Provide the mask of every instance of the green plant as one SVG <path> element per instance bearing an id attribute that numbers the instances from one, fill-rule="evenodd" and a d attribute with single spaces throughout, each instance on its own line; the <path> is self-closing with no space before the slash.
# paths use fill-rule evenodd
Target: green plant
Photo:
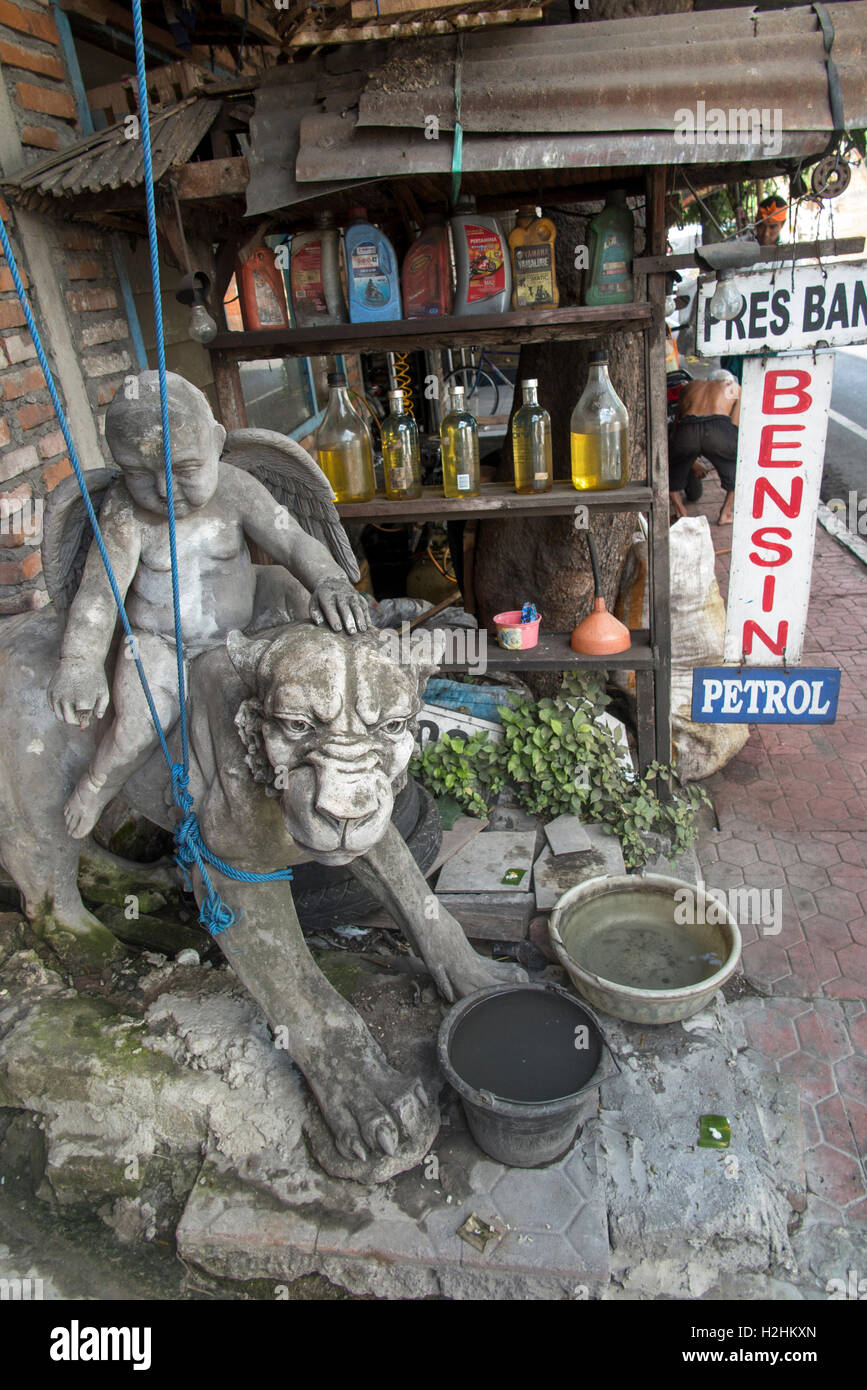
<path id="1" fill-rule="evenodd" d="M 558 696 L 499 709 L 504 728 L 502 741 L 492 743 L 484 733 L 467 740 L 446 735 L 414 758 L 412 771 L 434 795 L 451 794 L 469 814 L 485 815 L 491 799 L 509 781 L 514 785 L 518 802 L 545 821 L 567 811 L 610 826 L 620 839 L 626 865 L 633 869 L 645 863 L 652 853 L 645 837 L 651 831 L 669 838 L 672 856 L 684 852 L 695 840 L 695 811 L 698 804 L 709 800 L 702 788 L 688 788 L 675 795 L 671 770 L 654 762 L 642 777 L 634 776 L 621 759 L 622 749 L 609 726 L 597 718 L 610 703 L 598 675 L 565 675 Z M 662 783 L 666 793 L 660 797 L 656 788 Z"/>

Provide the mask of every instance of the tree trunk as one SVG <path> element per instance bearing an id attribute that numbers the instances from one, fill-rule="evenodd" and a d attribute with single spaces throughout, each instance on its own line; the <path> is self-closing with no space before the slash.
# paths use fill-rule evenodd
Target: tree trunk
<path id="1" fill-rule="evenodd" d="M 541 614 L 543 631 L 571 630 L 592 608 L 593 582 L 584 532 L 575 528 L 575 516 L 557 518 L 485 520 L 479 524 L 474 563 L 475 596 L 480 624 L 491 628 L 494 614 L 533 601 Z M 643 481 L 646 475 L 644 375 L 645 348 L 642 335 L 618 333 L 602 339 L 529 345 L 521 347 L 513 413 L 521 404 L 520 380 L 538 378 L 540 402 L 551 414 L 555 479 L 571 479 L 569 417 L 587 381 L 589 352 L 602 348 L 608 351 L 611 382 L 629 410 L 629 479 Z M 590 515 L 597 544 L 606 604 L 613 606 L 626 553 L 637 524 L 635 513 Z M 557 224 L 556 261 L 561 306 L 582 303 L 583 273 L 574 268 L 576 246 L 587 244 L 588 217 L 549 208 L 544 211 Z M 500 471 L 502 480 L 513 479 L 510 431 L 504 442 Z M 636 254 L 643 241 L 644 210 L 636 209 Z M 575 502 L 579 506 L 583 497 L 576 491 Z"/>

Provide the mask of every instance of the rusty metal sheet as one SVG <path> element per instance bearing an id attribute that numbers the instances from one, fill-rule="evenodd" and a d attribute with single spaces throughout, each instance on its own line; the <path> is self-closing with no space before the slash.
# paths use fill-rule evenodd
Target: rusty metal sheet
<path id="1" fill-rule="evenodd" d="M 780 109 L 783 130 L 831 129 L 823 39 L 811 6 L 779 11 L 726 10 L 464 35 L 461 71 L 461 122 L 465 132 L 538 133 L 545 131 L 673 130 L 676 111 L 703 99 L 709 107 L 751 106 Z M 420 127 L 432 115 L 448 130 L 454 124 L 457 39 L 449 38 L 392 44 L 386 61 L 372 71 L 359 107 L 359 125 Z M 867 122 L 867 4 L 838 3 L 827 6 L 835 26 L 833 56 L 839 72 L 848 126 L 855 129 Z"/>

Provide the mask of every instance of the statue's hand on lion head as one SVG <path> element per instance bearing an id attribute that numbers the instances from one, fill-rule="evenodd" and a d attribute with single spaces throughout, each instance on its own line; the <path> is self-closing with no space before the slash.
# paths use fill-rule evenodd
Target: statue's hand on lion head
<path id="1" fill-rule="evenodd" d="M 411 644 L 407 663 L 394 660 L 394 646 L 378 631 L 351 636 L 299 622 L 274 637 L 248 638 L 235 630 L 226 640 L 229 657 L 251 695 L 239 707 L 234 723 L 247 750 L 246 760 L 254 778 L 280 799 L 283 821 L 293 840 L 323 864 L 345 864 L 370 849 L 384 835 L 392 815 L 394 796 L 405 783 L 424 684 L 436 668 L 422 658 L 421 642 Z"/>

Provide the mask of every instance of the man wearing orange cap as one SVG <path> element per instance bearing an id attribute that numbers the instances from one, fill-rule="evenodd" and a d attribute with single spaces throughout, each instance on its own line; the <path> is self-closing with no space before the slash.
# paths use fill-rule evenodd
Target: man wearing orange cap
<path id="1" fill-rule="evenodd" d="M 785 200 L 776 194 L 772 194 L 759 203 L 755 233 L 761 247 L 778 245 L 782 230 L 787 218 L 788 206 Z"/>

